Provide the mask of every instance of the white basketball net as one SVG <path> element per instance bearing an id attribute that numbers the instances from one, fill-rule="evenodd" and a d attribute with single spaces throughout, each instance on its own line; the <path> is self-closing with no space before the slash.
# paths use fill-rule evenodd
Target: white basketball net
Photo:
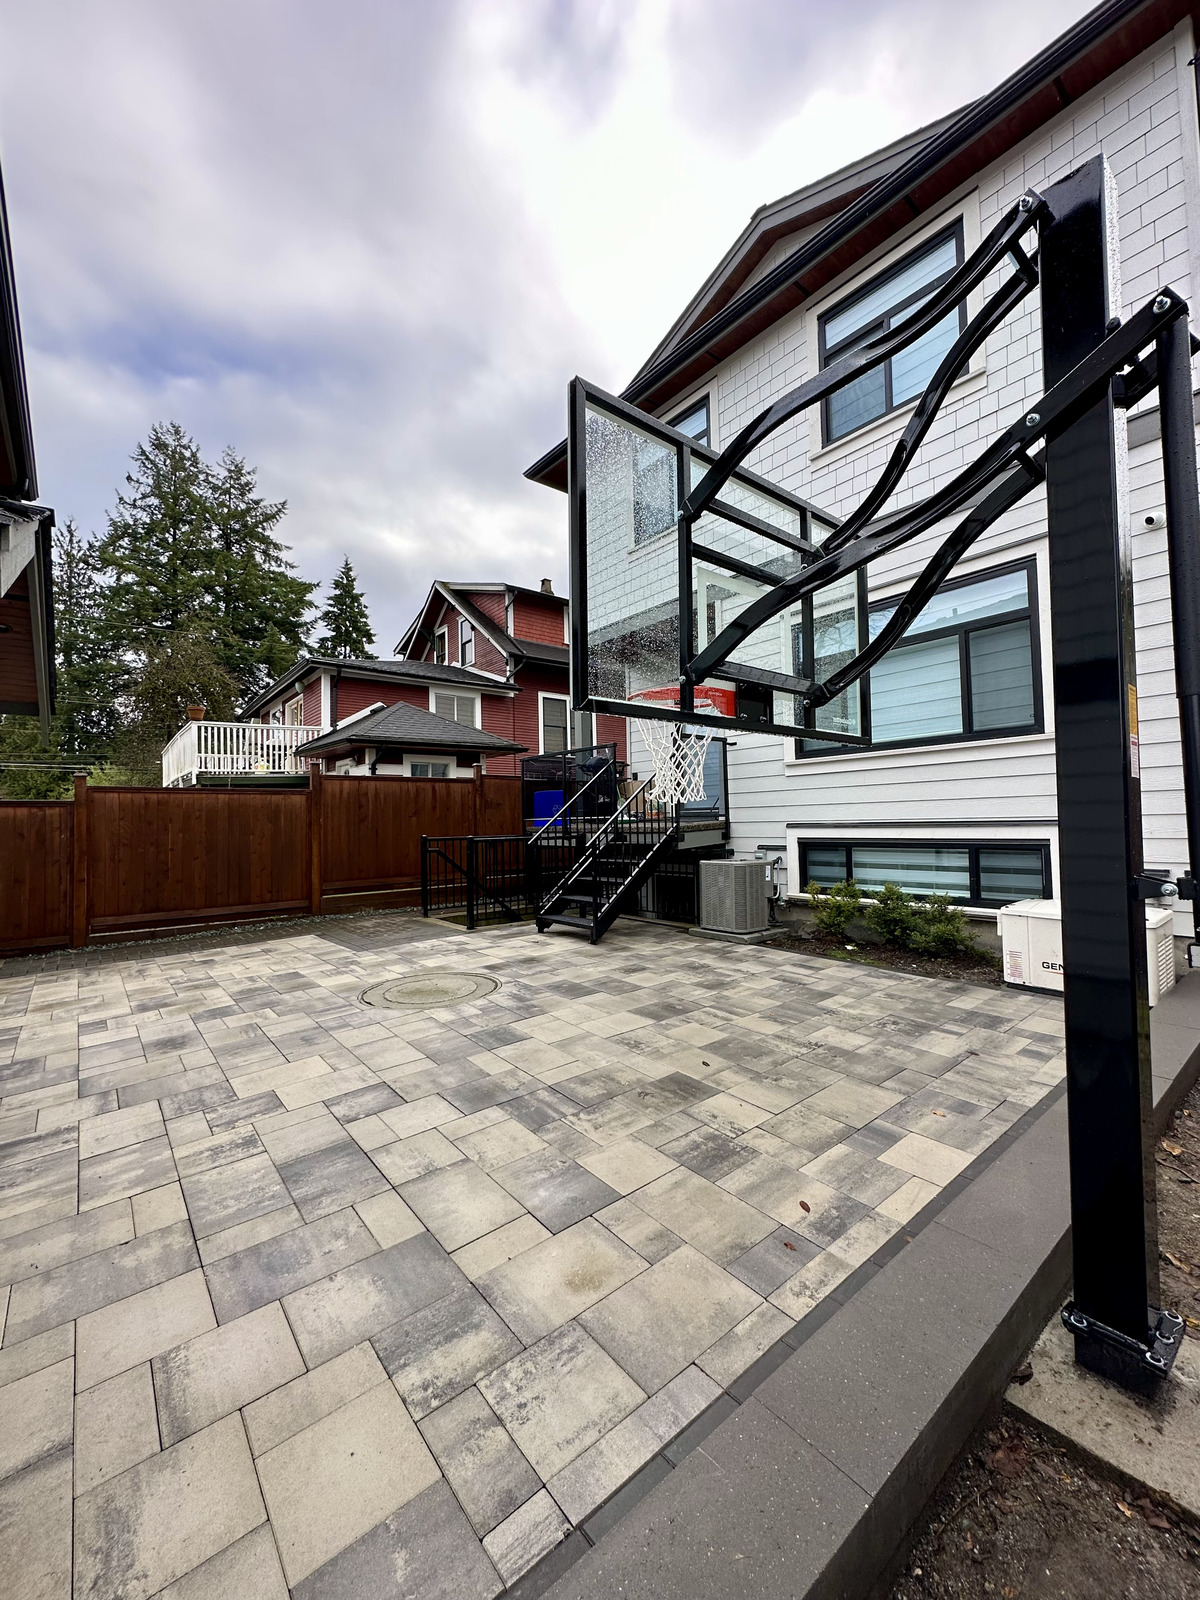
<path id="1" fill-rule="evenodd" d="M 637 719 L 637 727 L 654 760 L 654 776 L 649 793 L 652 799 L 668 806 L 705 799 L 705 759 L 714 734 L 705 728 L 654 720 Z"/>

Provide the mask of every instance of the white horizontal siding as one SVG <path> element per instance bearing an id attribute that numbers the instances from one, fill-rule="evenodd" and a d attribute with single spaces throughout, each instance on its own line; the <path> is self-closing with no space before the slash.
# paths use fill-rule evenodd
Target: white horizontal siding
<path id="1" fill-rule="evenodd" d="M 961 213 L 968 250 L 1029 185 L 1044 188 L 1102 150 L 1114 172 L 1119 192 L 1124 311 L 1128 314 L 1166 283 L 1190 298 L 1198 246 L 1196 236 L 1200 191 L 1190 25 L 1186 22 L 964 188 L 954 203 L 915 221 L 910 232 L 814 304 L 792 312 L 718 368 L 710 384 L 717 446 L 817 367 L 817 319 L 823 310 L 915 241 Z M 833 820 L 886 832 L 893 826 L 977 823 L 981 836 L 1005 818 L 1015 825 L 1055 814 L 1054 739 L 1046 735 L 794 761 L 790 741 L 738 735 L 729 750 L 731 826 L 738 853 L 782 839 L 788 827 L 819 827 Z M 1161 468 L 1157 443 L 1132 451 L 1129 465 L 1145 838 L 1148 864 L 1180 868 L 1186 857 L 1165 533 L 1136 527 L 1137 516 L 1162 509 Z M 1040 320 L 1036 292 L 987 343 L 981 368 L 959 382 L 892 505 L 902 505 L 927 494 L 968 462 L 1041 393 Z M 871 487 L 908 417 L 905 411 L 825 450 L 820 447 L 819 419 L 814 411 L 781 428 L 750 460 L 751 467 L 838 515 L 845 515 Z M 1052 730 L 1044 494 L 1034 492 L 977 543 L 960 573 L 1036 553 L 1045 725 Z M 945 525 L 871 567 L 872 595 L 896 592 L 918 572 L 946 531 Z M 646 773 L 651 767 L 634 736 L 630 764 Z"/>

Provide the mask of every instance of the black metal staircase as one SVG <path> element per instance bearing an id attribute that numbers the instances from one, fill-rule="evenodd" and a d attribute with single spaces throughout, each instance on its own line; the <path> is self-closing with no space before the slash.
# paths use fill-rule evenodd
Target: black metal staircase
<path id="1" fill-rule="evenodd" d="M 606 818 L 585 815 L 588 802 L 588 784 L 530 839 L 527 851 L 537 863 L 540 883 L 551 885 L 537 894 L 536 923 L 539 933 L 556 924 L 588 932 L 591 943 L 597 942 L 672 850 L 680 837 L 675 813 L 656 805 L 648 798 L 652 780 L 647 780 Z M 600 786 L 605 776 L 598 772 L 592 782 Z"/>

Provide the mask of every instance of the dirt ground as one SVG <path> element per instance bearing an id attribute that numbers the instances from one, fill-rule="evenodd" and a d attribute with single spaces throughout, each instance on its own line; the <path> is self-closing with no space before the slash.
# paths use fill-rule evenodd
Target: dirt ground
<path id="1" fill-rule="evenodd" d="M 923 956 L 907 950 L 789 929 L 773 933 L 767 942 L 774 948 L 794 950 L 806 954 L 888 968 L 906 973 L 993 986 L 1002 985 L 1002 969 L 1000 958 L 982 950 L 951 957 L 936 958 Z"/>
<path id="2" fill-rule="evenodd" d="M 1100 1471 L 1007 1412 L 971 1440 L 928 1511 L 923 1529 L 889 1600 L 1200 1600 L 1200 1526 Z M 1186 1316 L 1189 1337 L 1200 1338 L 1200 1086 L 1175 1117 L 1157 1150 L 1162 1301 Z"/>

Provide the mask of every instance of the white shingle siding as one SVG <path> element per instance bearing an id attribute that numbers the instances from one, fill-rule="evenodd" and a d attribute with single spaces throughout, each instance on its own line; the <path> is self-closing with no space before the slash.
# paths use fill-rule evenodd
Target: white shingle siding
<path id="1" fill-rule="evenodd" d="M 1102 151 L 1118 183 L 1123 301 L 1126 315 L 1166 283 L 1190 300 L 1200 249 L 1200 166 L 1190 23 L 1185 22 L 961 191 L 813 303 L 788 315 L 718 368 L 710 381 L 716 446 L 724 444 L 758 412 L 817 369 L 819 313 L 920 239 L 961 214 L 967 253 L 1028 186 L 1044 188 Z M 995 836 L 998 824 L 1038 822 L 1052 839 L 1055 798 L 1053 738 L 1040 735 L 794 761 L 790 742 L 738 735 L 729 752 L 733 844 L 740 853 L 783 839 L 785 827 L 813 829 L 833 823 L 876 825 L 880 838 L 894 825 L 955 823 L 954 837 Z M 1164 532 L 1137 528 L 1138 516 L 1163 509 L 1159 447 L 1157 442 L 1130 450 L 1130 480 L 1146 863 L 1180 869 L 1187 863 Z M 959 382 L 892 504 L 906 504 L 943 484 L 1042 392 L 1039 311 L 1036 291 L 988 342 L 979 369 Z M 820 418 L 815 410 L 778 430 L 747 463 L 756 471 L 838 515 L 845 515 L 871 486 L 910 413 L 904 410 L 824 450 L 820 446 Z M 1053 727 L 1044 495 L 1034 493 L 978 542 L 958 572 L 989 567 L 1022 553 L 1037 552 L 1045 725 Z M 939 540 L 934 532 L 870 568 L 871 594 L 884 594 L 914 577 Z"/>

